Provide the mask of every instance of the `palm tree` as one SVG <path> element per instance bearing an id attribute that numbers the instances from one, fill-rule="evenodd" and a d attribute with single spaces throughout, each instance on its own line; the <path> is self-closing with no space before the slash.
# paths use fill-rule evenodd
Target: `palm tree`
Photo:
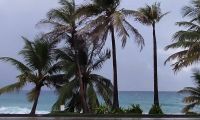
<path id="1" fill-rule="evenodd" d="M 20 72 L 20 73 L 17 77 L 18 81 L 15 83 L 4 87 L 0 89 L 0 94 L 2 94 L 8 92 L 18 91 L 22 89 L 25 85 L 30 84 L 28 83 L 34 84 L 34 88 L 27 93 L 27 97 L 29 102 L 34 102 L 30 114 L 35 114 L 36 109 L 38 101 L 38 100 L 42 86 L 46 85 L 48 86 L 54 81 L 49 81 L 54 79 L 52 74 L 57 72 L 57 67 L 53 65 L 53 51 L 55 47 L 55 42 L 48 42 L 48 41 L 41 38 L 37 38 L 34 42 L 32 42 L 26 38 L 23 37 L 25 44 L 24 48 L 18 53 L 24 58 L 25 63 L 23 63 L 13 58 L 7 57 L 1 57 L 0 60 L 3 61 L 8 62 L 15 66 Z"/>
<path id="2" fill-rule="evenodd" d="M 182 112 L 186 113 L 190 112 L 190 110 L 196 106 L 200 105 L 200 72 L 197 70 L 195 70 L 192 77 L 195 79 L 193 79 L 194 81 L 195 87 L 186 87 L 182 90 L 179 91 L 179 93 L 185 94 L 188 96 L 184 98 L 183 101 L 183 102 L 187 104 L 183 109 Z"/>
<path id="3" fill-rule="evenodd" d="M 126 19 L 126 17 L 130 16 L 130 10 L 124 10 L 126 9 L 118 10 L 118 8 L 120 4 L 120 0 L 92 0 L 91 4 L 84 5 L 79 8 L 77 16 L 82 17 L 80 18 L 86 18 L 86 22 L 88 17 L 89 17 L 89 22 L 82 30 L 84 31 L 82 32 L 87 31 L 94 40 L 99 40 L 104 44 L 106 40 L 109 33 L 111 34 L 112 49 L 113 67 L 113 83 L 114 87 L 113 94 L 113 109 L 119 109 L 118 90 L 117 67 L 116 52 L 115 34 L 116 32 L 122 42 L 122 47 L 124 47 L 128 38 L 131 37 L 129 33 L 133 34 L 138 45 L 142 48 L 144 44 L 144 42 L 143 38 L 139 33 L 136 28 L 133 27 Z M 85 19 L 82 21 L 83 23 Z"/>
<path id="4" fill-rule="evenodd" d="M 78 21 L 77 14 L 76 16 L 77 11 L 76 7 L 75 0 L 60 0 L 60 3 L 61 7 L 58 7 L 60 8 L 50 10 L 47 15 L 47 19 L 42 20 L 40 23 L 44 24 L 48 24 L 53 27 L 53 30 L 45 35 L 52 40 L 66 40 L 66 43 L 68 43 L 75 53 L 76 59 L 77 74 L 79 79 L 80 90 L 81 102 L 84 109 L 83 110 L 84 113 L 89 111 L 86 103 L 86 99 L 84 95 L 83 82 L 81 73 L 80 68 L 78 56 L 78 49 L 79 45 L 77 44 L 79 40 L 83 38 L 83 36 L 81 36 L 77 35 Z"/>
<path id="5" fill-rule="evenodd" d="M 186 67 L 198 62 L 199 62 L 200 54 L 199 50 L 200 48 L 200 25 L 200 16 L 198 11 L 200 8 L 200 0 L 193 0 L 192 2 L 192 6 L 185 6 L 182 11 L 184 17 L 190 17 L 191 19 L 190 21 L 186 21 L 178 22 L 176 24 L 181 27 L 185 27 L 187 29 L 185 30 L 181 30 L 175 33 L 173 37 L 174 42 L 166 47 L 166 50 L 171 49 L 175 49 L 179 48 L 181 49 L 177 52 L 168 57 L 166 61 L 164 62 L 166 63 L 170 61 L 176 61 L 172 64 L 174 71 L 176 71 L 180 70 L 184 67 Z"/>
<path id="6" fill-rule="evenodd" d="M 84 41 L 82 42 L 87 44 L 82 44 L 82 46 L 78 51 L 78 55 L 81 59 L 80 58 L 79 64 L 81 69 L 84 89 L 88 108 L 89 108 L 89 112 L 94 112 L 97 107 L 98 107 L 100 103 L 98 97 L 104 98 L 103 99 L 107 105 L 111 105 L 112 92 L 113 88 L 112 84 L 109 79 L 106 78 L 97 74 L 93 73 L 94 70 L 96 70 L 100 69 L 105 61 L 110 58 L 110 51 L 108 50 L 104 52 L 100 52 L 99 50 L 99 46 L 89 41 Z M 65 104 L 68 112 L 78 112 L 80 113 L 82 109 L 81 105 L 80 96 L 80 86 L 78 80 L 77 71 L 74 52 L 70 49 L 65 47 L 66 48 L 60 49 L 56 51 L 59 62 L 62 66 L 63 67 L 63 71 L 66 75 L 68 79 L 69 82 L 60 86 L 61 88 L 57 91 L 59 92 L 59 96 L 57 101 L 54 105 L 52 110 L 54 111 L 58 110 L 59 106 L 63 104 Z"/>
<path id="7" fill-rule="evenodd" d="M 159 106 L 159 102 L 158 89 L 158 83 L 157 66 L 157 46 L 156 33 L 155 26 L 156 28 L 156 23 L 157 23 L 168 13 L 164 13 L 164 14 L 161 12 L 160 3 L 154 3 L 154 4 L 150 6 L 151 5 L 147 5 L 144 7 L 140 8 L 136 11 L 133 12 L 133 14 L 135 17 L 136 21 L 137 21 L 143 24 L 148 26 L 152 26 L 153 30 L 153 57 L 154 63 L 153 61 L 154 65 L 154 105 L 155 105 Z"/>

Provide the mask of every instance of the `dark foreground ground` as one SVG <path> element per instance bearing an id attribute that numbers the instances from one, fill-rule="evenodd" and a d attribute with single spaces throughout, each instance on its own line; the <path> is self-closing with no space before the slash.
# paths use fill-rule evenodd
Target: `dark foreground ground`
<path id="1" fill-rule="evenodd" d="M 105 118 L 89 117 L 90 118 L 86 117 L 0 117 L 0 120 L 200 120 L 200 118 L 124 118 L 126 117 L 120 118 L 107 118 L 103 117 Z"/>
<path id="2" fill-rule="evenodd" d="M 200 120 L 200 116 L 194 115 L 168 115 L 160 116 L 144 115 L 140 116 L 128 115 L 71 115 L 61 116 L 55 115 L 57 116 L 49 115 L 39 115 L 35 116 L 25 115 L 11 115 L 7 114 L 1 115 L 0 113 L 0 120 Z"/>

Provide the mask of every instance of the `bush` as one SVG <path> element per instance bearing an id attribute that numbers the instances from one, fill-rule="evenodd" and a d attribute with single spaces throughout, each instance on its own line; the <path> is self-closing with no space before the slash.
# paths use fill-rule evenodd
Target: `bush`
<path id="1" fill-rule="evenodd" d="M 189 111 L 184 114 L 188 115 L 199 115 L 195 112 Z"/>
<path id="2" fill-rule="evenodd" d="M 110 112 L 113 114 L 122 114 L 126 113 L 126 110 L 124 108 L 120 107 L 117 109 L 115 109 Z"/>
<path id="3" fill-rule="evenodd" d="M 160 106 L 154 105 L 153 104 L 149 112 L 149 114 L 163 115 L 164 114 Z"/>
<path id="4" fill-rule="evenodd" d="M 95 113 L 98 114 L 107 114 L 111 112 L 109 111 L 111 111 L 109 106 L 103 105 L 101 105 L 95 109 Z"/>
<path id="5" fill-rule="evenodd" d="M 131 105 L 131 107 L 126 110 L 126 113 L 138 114 L 142 114 L 143 110 L 141 109 L 139 104 L 135 105 L 133 105 L 135 104 Z"/>

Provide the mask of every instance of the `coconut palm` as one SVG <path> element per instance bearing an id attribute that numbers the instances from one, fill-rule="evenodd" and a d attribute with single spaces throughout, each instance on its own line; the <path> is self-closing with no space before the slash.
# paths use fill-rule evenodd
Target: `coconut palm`
<path id="1" fill-rule="evenodd" d="M 82 74 L 83 84 L 88 108 L 89 108 L 89 112 L 94 112 L 97 107 L 100 105 L 99 98 L 100 96 L 107 105 L 111 105 L 112 92 L 113 88 L 112 84 L 110 80 L 100 75 L 94 73 L 93 71 L 96 70 L 100 69 L 105 61 L 110 58 L 110 51 L 108 50 L 104 52 L 100 52 L 99 49 L 99 45 L 94 45 L 93 41 L 88 44 L 89 41 L 87 41 L 87 44 L 82 45 L 82 46 L 78 51 L 78 57 L 80 57 L 81 58 L 79 62 Z M 74 52 L 72 50 L 65 47 L 65 48 L 57 50 L 57 57 L 63 68 L 63 72 L 68 76 L 69 82 L 61 86 L 62 87 L 58 90 L 59 94 L 59 97 L 52 110 L 54 111 L 58 110 L 59 106 L 63 104 L 65 104 L 68 112 L 79 112 L 79 113 L 83 110 L 81 105 L 80 94 L 80 86 L 78 80 L 77 71 Z M 85 43 L 85 41 L 82 42 Z"/>
<path id="2" fill-rule="evenodd" d="M 156 23 L 157 23 L 168 13 L 164 13 L 164 14 L 161 12 L 160 3 L 154 3 L 154 4 L 150 6 L 151 5 L 147 5 L 144 7 L 140 8 L 136 11 L 133 12 L 133 14 L 135 17 L 136 21 L 137 21 L 143 24 L 148 26 L 152 26 L 153 30 L 153 59 L 154 63 L 153 61 L 154 67 L 154 105 L 155 105 L 159 106 L 159 102 L 158 89 L 158 82 L 157 65 L 157 47 L 156 30 Z"/>
<path id="3" fill-rule="evenodd" d="M 183 109 L 182 112 L 186 113 L 190 112 L 190 110 L 196 106 L 199 106 L 200 104 L 200 72 L 198 70 L 194 70 L 193 77 L 192 75 L 193 79 L 194 82 L 195 86 L 196 87 L 186 87 L 182 90 L 179 91 L 179 93 L 185 94 L 188 96 L 184 97 L 183 102 L 187 104 Z"/>
<path id="4" fill-rule="evenodd" d="M 181 69 L 183 68 L 191 65 L 195 63 L 199 62 L 200 55 L 199 51 L 200 47 L 200 29 L 199 14 L 198 10 L 200 9 L 200 1 L 198 0 L 193 0 L 192 2 L 192 6 L 185 6 L 182 11 L 184 17 L 190 17 L 191 19 L 190 21 L 186 21 L 178 22 L 176 24 L 181 27 L 185 27 L 187 29 L 185 30 L 181 30 L 175 33 L 173 37 L 174 42 L 166 47 L 166 50 L 171 49 L 175 49 L 179 48 L 181 49 L 177 52 L 168 57 L 165 63 L 169 62 L 170 61 L 176 61 L 172 64 L 174 71 L 182 70 Z"/>
<path id="5" fill-rule="evenodd" d="M 23 57 L 24 61 L 24 63 L 17 60 L 13 58 L 7 57 L 1 57 L 0 60 L 2 61 L 11 63 L 14 66 L 20 71 L 20 73 L 17 77 L 18 81 L 15 83 L 4 87 L 0 89 L 0 94 L 6 93 L 9 92 L 18 91 L 28 84 L 33 84 L 34 88 L 30 90 L 27 94 L 27 98 L 29 102 L 33 102 L 32 110 L 31 110 L 30 114 L 35 114 L 36 109 L 38 101 L 38 100 L 42 86 L 46 85 L 48 86 L 53 83 L 52 79 L 56 77 L 52 74 L 57 72 L 57 67 L 53 65 L 53 51 L 55 47 L 55 42 L 48 42 L 48 41 L 41 38 L 35 38 L 37 39 L 33 42 L 32 42 L 26 38 L 23 37 L 25 44 L 24 48 L 18 53 Z"/>
<path id="6" fill-rule="evenodd" d="M 83 108 L 83 112 L 88 112 L 88 108 L 86 102 L 84 94 L 83 85 L 83 80 L 82 80 L 78 56 L 78 49 L 79 45 L 77 44 L 79 40 L 83 38 L 83 36 L 78 36 L 77 33 L 78 22 L 77 24 L 78 19 L 76 13 L 77 11 L 76 7 L 75 0 L 60 0 L 60 3 L 61 7 L 58 7 L 60 8 L 50 10 L 47 15 L 47 19 L 42 20 L 40 23 L 41 24 L 47 24 L 51 26 L 52 26 L 53 29 L 48 33 L 44 36 L 46 36 L 52 40 L 62 40 L 64 39 L 66 43 L 70 45 L 70 49 L 74 49 L 73 50 L 75 53 L 76 62 L 76 66 L 78 69 L 77 73 L 79 80 L 81 100 L 82 105 L 84 109 Z"/>
<path id="7" fill-rule="evenodd" d="M 77 11 L 78 11 L 77 16 L 78 16 L 82 18 L 88 18 L 89 16 L 89 22 L 88 24 L 88 19 L 86 19 L 87 26 L 83 27 L 83 32 L 87 31 L 91 37 L 95 40 L 100 40 L 104 44 L 106 40 L 109 33 L 111 34 L 112 49 L 113 67 L 113 83 L 114 87 L 113 100 L 113 109 L 119 109 L 118 90 L 117 67 L 116 52 L 116 44 L 115 35 L 116 33 L 121 40 L 122 42 L 122 47 L 124 47 L 128 38 L 129 38 L 131 34 L 134 35 L 136 43 L 142 48 L 144 44 L 144 42 L 143 38 L 139 33 L 136 28 L 133 27 L 126 19 L 130 14 L 130 10 L 124 10 L 126 9 L 118 10 L 118 8 L 120 4 L 120 0 L 92 0 L 92 3 L 85 5 L 81 6 Z"/>

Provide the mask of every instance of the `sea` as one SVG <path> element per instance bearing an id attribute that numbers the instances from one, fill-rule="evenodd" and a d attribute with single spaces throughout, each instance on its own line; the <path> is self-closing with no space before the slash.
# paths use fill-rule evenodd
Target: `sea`
<path id="1" fill-rule="evenodd" d="M 0 114 L 26 114 L 30 112 L 32 105 L 32 103 L 28 102 L 26 98 L 26 93 L 29 91 L 18 91 L 20 92 L 10 93 L 0 95 Z M 149 110 L 152 105 L 153 101 L 153 92 L 147 91 L 120 91 L 119 93 L 119 97 L 120 107 L 124 108 L 128 108 L 131 104 L 139 104 L 143 111 L 143 113 L 148 113 Z M 159 92 L 159 97 L 162 110 L 167 114 L 182 114 L 181 111 L 185 104 L 182 101 L 184 97 L 185 96 L 176 92 Z M 51 91 L 42 91 L 39 98 L 36 114 L 46 114 L 50 112 L 51 110 L 52 105 L 53 105 L 57 98 L 57 94 L 55 92 Z"/>

